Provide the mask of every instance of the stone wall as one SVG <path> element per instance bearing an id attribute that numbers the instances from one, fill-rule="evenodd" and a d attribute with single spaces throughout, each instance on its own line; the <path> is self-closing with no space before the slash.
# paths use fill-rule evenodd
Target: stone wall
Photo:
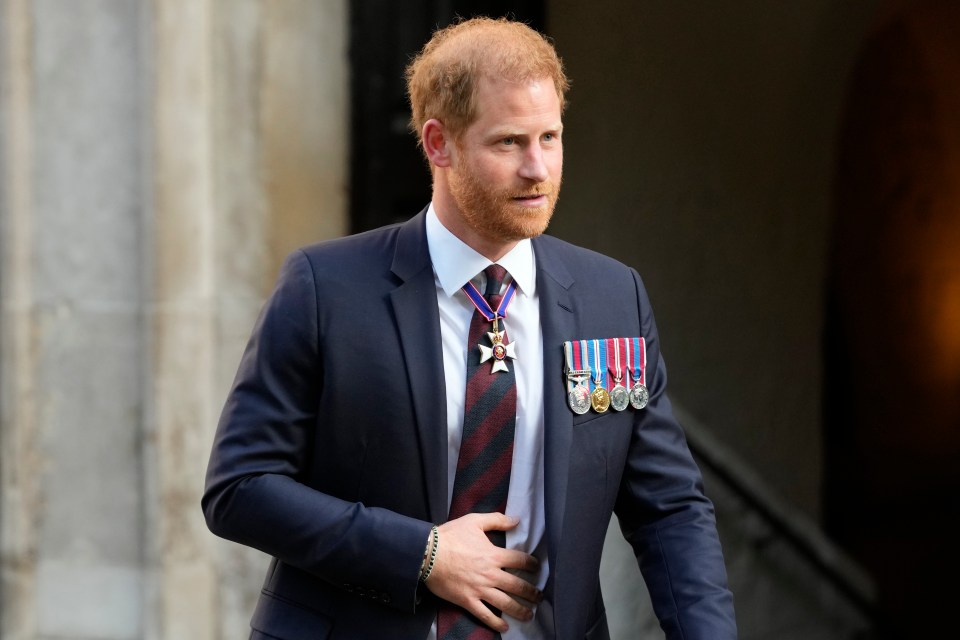
<path id="1" fill-rule="evenodd" d="M 205 528 L 198 506 L 214 423 L 254 319 L 284 255 L 295 246 L 344 233 L 346 227 L 347 89 L 346 2 L 339 0 L 156 0 L 150 3 L 125 0 L 1 0 L 2 151 L 0 265 L 0 637 L 13 640 L 68 638 L 128 639 L 243 638 L 265 561 L 263 556 L 214 539 Z"/>

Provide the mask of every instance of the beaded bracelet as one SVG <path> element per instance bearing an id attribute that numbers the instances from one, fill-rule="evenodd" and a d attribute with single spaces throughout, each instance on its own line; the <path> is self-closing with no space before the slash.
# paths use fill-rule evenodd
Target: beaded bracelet
<path id="1" fill-rule="evenodd" d="M 422 569 L 420 577 L 420 582 L 425 582 L 431 574 L 434 566 L 439 545 L 439 532 L 437 526 L 433 526 L 431 531 L 432 533 L 432 541 L 429 556 L 429 561 L 426 565 L 425 569 Z"/>

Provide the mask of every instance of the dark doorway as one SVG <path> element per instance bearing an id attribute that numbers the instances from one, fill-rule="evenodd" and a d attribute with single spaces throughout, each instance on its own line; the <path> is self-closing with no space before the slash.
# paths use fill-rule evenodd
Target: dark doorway
<path id="1" fill-rule="evenodd" d="M 459 16 L 466 18 L 482 15 L 493 17 L 507 16 L 526 22 L 542 33 L 545 23 L 545 4 L 543 0 L 512 0 L 485 2 L 465 0 L 436 0 L 402 3 L 391 0 L 365 0 L 350 3 L 351 123 L 350 200 L 351 232 L 357 232 L 408 219 L 428 203 L 431 185 L 429 171 L 408 126 L 410 114 L 406 96 L 404 69 L 409 61 L 429 38 L 433 30 L 449 24 Z"/>
<path id="2" fill-rule="evenodd" d="M 892 14 L 868 39 L 852 78 L 840 142 L 840 158 L 836 186 L 836 216 L 826 348 L 824 521 L 828 532 L 874 575 L 892 638 L 943 638 L 952 627 L 960 556 L 954 524 L 960 519 L 960 208 L 960 39 L 960 7 L 956 3 L 920 2 Z"/>

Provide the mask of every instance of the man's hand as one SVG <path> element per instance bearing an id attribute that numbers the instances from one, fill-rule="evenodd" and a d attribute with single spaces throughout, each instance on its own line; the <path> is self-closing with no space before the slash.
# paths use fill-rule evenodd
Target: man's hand
<path id="1" fill-rule="evenodd" d="M 437 596 L 463 607 L 492 629 L 502 633 L 508 629 L 508 624 L 483 604 L 488 603 L 514 618 L 525 621 L 533 618 L 532 605 L 518 602 L 511 596 L 516 596 L 531 603 L 539 603 L 543 596 L 534 585 L 504 570 L 513 568 L 535 573 L 540 565 L 536 558 L 523 552 L 503 549 L 490 542 L 485 533 L 492 530 L 507 531 L 517 526 L 519 520 L 499 513 L 469 514 L 438 526 L 440 542 L 434 567 L 425 584 Z"/>

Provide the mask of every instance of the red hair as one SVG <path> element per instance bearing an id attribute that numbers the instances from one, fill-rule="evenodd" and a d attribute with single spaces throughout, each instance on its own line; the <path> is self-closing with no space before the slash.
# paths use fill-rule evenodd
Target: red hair
<path id="1" fill-rule="evenodd" d="M 476 118 L 475 95 L 481 76 L 519 82 L 552 79 L 563 110 L 569 84 L 562 63 L 553 46 L 545 37 L 525 24 L 513 21 L 481 17 L 459 22 L 437 31 L 405 70 L 412 113 L 410 126 L 419 139 L 425 122 L 432 118 L 440 120 L 456 139 Z"/>

